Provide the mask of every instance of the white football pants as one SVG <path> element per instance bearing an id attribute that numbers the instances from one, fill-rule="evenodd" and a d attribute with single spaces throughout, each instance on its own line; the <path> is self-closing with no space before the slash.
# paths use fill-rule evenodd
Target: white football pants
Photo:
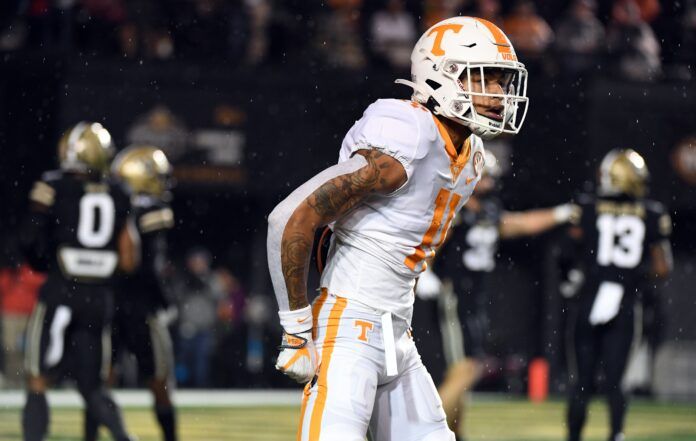
<path id="1" fill-rule="evenodd" d="M 330 294 L 325 289 L 313 304 L 314 338 L 320 361 L 317 377 L 305 388 L 302 402 L 298 441 L 364 441 L 368 428 L 373 441 L 454 441 L 454 435 L 448 428 L 440 399 L 430 376 L 422 363 L 405 321 L 394 317 L 393 326 L 398 374 L 387 377 L 381 312 L 354 301 Z"/>

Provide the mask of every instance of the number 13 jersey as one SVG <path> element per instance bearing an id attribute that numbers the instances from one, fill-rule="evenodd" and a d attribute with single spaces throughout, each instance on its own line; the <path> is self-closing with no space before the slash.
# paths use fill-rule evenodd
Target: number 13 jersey
<path id="1" fill-rule="evenodd" d="M 375 102 L 367 108 L 362 118 L 355 123 L 343 139 L 338 162 L 346 161 L 360 149 L 374 149 L 396 158 L 404 167 L 407 177 L 406 183 L 390 195 L 372 195 L 333 225 L 334 233 L 326 267 L 322 275 L 321 286 L 333 294 L 355 300 L 379 310 L 390 312 L 410 322 L 413 302 L 413 289 L 415 280 L 444 241 L 455 215 L 467 201 L 479 180 L 484 164 L 483 145 L 481 139 L 471 134 L 458 154 L 445 128 L 428 109 L 416 103 L 402 100 L 384 99 Z"/>

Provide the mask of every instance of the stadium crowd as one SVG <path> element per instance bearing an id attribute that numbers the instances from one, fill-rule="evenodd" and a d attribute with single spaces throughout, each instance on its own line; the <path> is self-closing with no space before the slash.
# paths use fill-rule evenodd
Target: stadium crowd
<path id="1" fill-rule="evenodd" d="M 601 2 L 594 0 L 575 0 L 560 2 L 481 0 L 385 0 L 381 1 L 341 0 L 316 1 L 226 0 L 73 0 L 61 1 L 41 0 L 13 1 L 3 2 L 0 26 L 0 50 L 9 51 L 42 49 L 133 60 L 167 60 L 210 61 L 242 66 L 287 63 L 303 60 L 322 60 L 328 68 L 361 69 L 367 66 L 384 65 L 399 69 L 408 68 L 410 50 L 421 32 L 444 17 L 470 15 L 488 19 L 505 31 L 527 64 L 551 74 L 571 74 L 609 73 L 634 80 L 649 81 L 662 77 L 685 78 L 696 57 L 696 3 L 692 1 L 620 0 Z"/>

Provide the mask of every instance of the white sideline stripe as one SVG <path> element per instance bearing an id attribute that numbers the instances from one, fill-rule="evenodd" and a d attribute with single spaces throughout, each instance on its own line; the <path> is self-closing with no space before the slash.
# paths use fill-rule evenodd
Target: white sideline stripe
<path id="1" fill-rule="evenodd" d="M 174 402 L 177 407 L 233 407 L 278 406 L 300 405 L 302 396 L 302 390 L 275 390 L 271 391 L 263 390 L 206 390 L 186 391 L 174 391 Z M 113 392 L 116 402 L 122 407 L 148 407 L 152 405 L 152 397 L 149 391 L 137 390 L 118 390 Z M 47 397 L 50 406 L 56 408 L 66 408 L 83 407 L 83 401 L 77 391 L 66 390 L 49 391 Z M 23 407 L 27 396 L 23 390 L 5 390 L 0 392 L 0 410 Z"/>

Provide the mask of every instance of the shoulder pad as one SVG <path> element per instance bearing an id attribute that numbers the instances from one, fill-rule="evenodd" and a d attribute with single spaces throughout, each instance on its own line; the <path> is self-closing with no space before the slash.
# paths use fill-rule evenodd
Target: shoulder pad
<path id="1" fill-rule="evenodd" d="M 52 182 L 57 181 L 63 178 L 64 174 L 62 170 L 49 170 L 51 171 L 47 171 L 42 174 L 41 180 L 45 182 Z"/>
<path id="2" fill-rule="evenodd" d="M 596 196 L 584 193 L 583 194 L 579 194 L 576 198 L 576 203 L 579 205 L 590 205 L 595 203 L 596 201 Z"/>
<path id="3" fill-rule="evenodd" d="M 345 137 L 341 151 L 340 160 L 346 160 L 356 151 L 362 149 L 377 149 L 393 157 L 401 162 L 409 176 L 411 172 L 411 163 L 416 159 L 422 158 L 427 152 L 424 148 L 419 148 L 421 137 L 430 135 L 425 131 L 432 126 L 424 124 L 424 117 L 433 118 L 428 110 L 417 104 L 402 100 L 388 99 L 383 99 L 375 102 L 368 107 L 360 120 L 356 122 Z"/>
<path id="4" fill-rule="evenodd" d="M 646 209 L 654 213 L 659 215 L 662 214 L 666 214 L 666 209 L 664 205 L 658 201 L 647 199 L 648 200 L 644 200 L 644 202 Z"/>
<path id="5" fill-rule="evenodd" d="M 167 207 L 159 208 L 152 210 L 146 212 L 139 217 L 138 224 L 138 229 L 143 233 L 148 233 L 160 230 L 164 230 L 172 228 L 174 225 L 174 218 L 173 211 Z"/>
<path id="6" fill-rule="evenodd" d="M 30 192 L 29 197 L 30 201 L 34 202 L 47 207 L 52 207 L 55 202 L 55 188 L 45 181 L 41 180 L 35 182 Z"/>

